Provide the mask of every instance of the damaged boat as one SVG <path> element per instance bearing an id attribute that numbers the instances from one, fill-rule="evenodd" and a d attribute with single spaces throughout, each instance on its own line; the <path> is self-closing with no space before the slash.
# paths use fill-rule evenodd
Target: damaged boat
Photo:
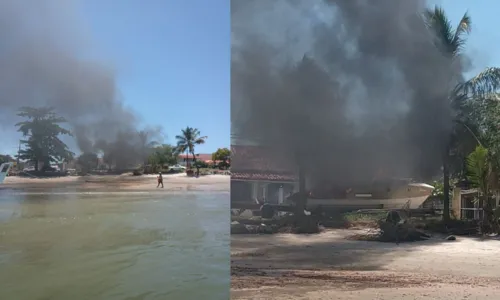
<path id="1" fill-rule="evenodd" d="M 308 198 L 306 209 L 310 211 L 315 211 L 321 208 L 331 208 L 335 207 L 342 208 L 369 209 L 399 209 L 403 208 L 412 209 L 416 209 L 420 208 L 426 199 L 432 194 L 434 187 L 428 184 L 412 182 L 410 179 L 393 179 L 383 182 L 379 181 L 374 183 L 371 187 L 362 187 L 342 189 L 334 188 L 329 190 L 312 190 Z M 291 203 L 288 200 L 284 203 Z"/>

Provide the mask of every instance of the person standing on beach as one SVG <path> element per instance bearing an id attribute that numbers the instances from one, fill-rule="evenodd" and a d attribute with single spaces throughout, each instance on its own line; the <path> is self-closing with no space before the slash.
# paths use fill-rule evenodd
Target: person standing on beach
<path id="1" fill-rule="evenodd" d="M 164 187 L 163 183 L 163 179 L 162 174 L 160 171 L 157 177 L 158 183 L 157 188 L 161 185 L 162 189 Z"/>

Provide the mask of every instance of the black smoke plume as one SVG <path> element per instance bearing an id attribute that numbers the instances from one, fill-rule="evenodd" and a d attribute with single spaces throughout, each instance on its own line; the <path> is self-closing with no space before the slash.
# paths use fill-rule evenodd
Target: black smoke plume
<path id="1" fill-rule="evenodd" d="M 117 89 L 115 75 L 111 66 L 98 60 L 89 58 L 96 48 L 91 39 L 83 30 L 85 24 L 80 24 L 78 1 L 41 0 L 37 1 L 19 0 L 2 0 L 0 6 L 0 123 L 3 128 L 10 128 L 16 121 L 15 116 L 18 109 L 23 106 L 41 107 L 46 106 L 54 107 L 56 112 L 67 119 L 81 152 L 91 152 L 102 151 L 108 154 L 120 145 L 120 155 L 127 157 L 123 161 L 135 161 L 143 159 L 137 156 L 141 151 L 143 139 L 138 133 L 138 120 L 136 114 L 123 104 Z M 158 130 L 142 129 L 146 132 L 149 140 L 159 137 Z"/>
<path id="2" fill-rule="evenodd" d="M 250 140 L 273 148 L 270 154 L 289 157 L 293 168 L 304 166 L 310 183 L 316 184 L 321 181 L 334 182 L 342 186 L 363 185 L 371 183 L 374 178 L 408 177 L 427 179 L 439 172 L 442 158 L 451 128 L 453 114 L 447 94 L 460 77 L 462 66 L 461 61 L 453 61 L 436 46 L 436 38 L 426 27 L 422 16 L 426 3 L 418 0 L 395 1 L 391 0 L 313 0 L 309 1 L 263 0 L 232 0 L 231 14 L 232 20 L 231 111 L 233 135 L 240 140 Z"/>

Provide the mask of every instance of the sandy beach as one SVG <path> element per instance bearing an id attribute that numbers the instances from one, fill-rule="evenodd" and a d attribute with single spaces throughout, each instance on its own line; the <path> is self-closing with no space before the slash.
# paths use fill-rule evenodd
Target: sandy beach
<path id="1" fill-rule="evenodd" d="M 164 189 L 156 188 L 157 183 L 156 179 L 156 175 L 150 175 L 134 176 L 131 174 L 125 174 L 121 175 L 104 175 L 100 176 L 96 175 L 86 176 L 71 176 L 51 178 L 33 178 L 12 176 L 5 179 L 4 184 L 0 185 L 1 189 L 12 189 L 16 190 L 21 189 L 37 189 L 58 188 L 99 191 L 114 190 L 118 189 L 122 190 L 143 191 L 229 191 L 230 185 L 230 176 L 226 175 L 208 175 L 197 178 L 192 177 L 188 177 L 184 174 L 180 174 L 164 175 Z"/>
<path id="2" fill-rule="evenodd" d="M 231 299 L 359 299 L 363 300 L 384 299 L 493 299 L 500 296 L 500 257 L 496 255 L 500 250 L 500 240 L 494 239 L 482 240 L 478 238 L 458 237 L 456 241 L 446 241 L 440 236 L 427 241 L 399 244 L 347 240 L 347 236 L 362 232 L 354 230 L 330 230 L 316 235 L 294 235 L 290 234 L 268 235 L 233 235 L 231 239 L 232 283 Z"/>

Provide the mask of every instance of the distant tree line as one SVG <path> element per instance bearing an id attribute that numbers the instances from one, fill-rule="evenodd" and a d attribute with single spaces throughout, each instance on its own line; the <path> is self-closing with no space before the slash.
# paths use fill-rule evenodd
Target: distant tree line
<path id="1" fill-rule="evenodd" d="M 108 152 L 103 153 L 101 160 L 96 152 L 84 152 L 75 159 L 75 155 L 61 139 L 62 135 L 72 136 L 71 131 L 63 126 L 68 120 L 57 115 L 53 107 L 21 107 L 17 115 L 25 119 L 25 120 L 16 124 L 17 130 L 22 133 L 23 138 L 21 142 L 22 146 L 16 158 L 9 155 L 0 155 L 0 162 L 13 161 L 17 158 L 33 165 L 35 171 L 44 172 L 51 169 L 51 164 L 75 160 L 80 167 L 82 173 L 87 173 L 99 167 L 100 160 L 111 168 L 112 161 L 122 157 L 116 154 L 125 149 L 118 144 L 113 147 L 108 147 Z M 184 153 L 192 158 L 192 164 L 188 161 L 187 169 L 196 168 L 198 173 L 200 168 L 209 167 L 204 161 L 197 161 L 196 146 L 204 144 L 208 137 L 202 136 L 200 130 L 192 127 L 187 127 L 181 130 L 181 134 L 175 137 L 177 141 L 176 145 L 163 144 L 149 140 L 149 133 L 145 131 L 136 132 L 140 143 L 139 156 L 144 157 L 142 167 L 150 166 L 151 171 L 157 172 L 165 167 L 177 164 L 179 154 Z M 212 155 L 212 159 L 221 163 L 213 167 L 228 168 L 230 152 L 228 148 L 220 148 Z M 121 155 L 125 158 L 130 156 Z M 126 163 L 121 161 L 122 165 Z"/>

